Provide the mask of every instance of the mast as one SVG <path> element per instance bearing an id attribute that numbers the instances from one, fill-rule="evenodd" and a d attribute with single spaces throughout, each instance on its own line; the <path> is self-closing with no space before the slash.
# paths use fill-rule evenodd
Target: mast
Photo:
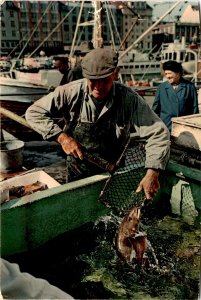
<path id="1" fill-rule="evenodd" d="M 94 48 L 102 48 L 103 46 L 102 29 L 102 5 L 101 1 L 92 0 L 92 4 L 94 7 L 94 25 L 93 40 L 93 44 Z"/>
<path id="2" fill-rule="evenodd" d="M 201 29 L 201 1 L 199 0 L 198 3 L 199 11 L 199 15 L 200 29 Z M 201 42 L 201 30 L 200 32 L 200 38 L 199 36 L 200 40 L 200 44 Z"/>
<path id="3" fill-rule="evenodd" d="M 77 25 L 75 31 L 75 32 L 72 43 L 71 48 L 70 55 L 69 55 L 71 58 L 74 52 L 74 48 L 77 35 L 78 29 L 80 25 L 80 22 L 83 9 L 85 1 L 86 0 L 82 0 L 81 7 L 79 13 L 78 19 L 77 21 Z"/>

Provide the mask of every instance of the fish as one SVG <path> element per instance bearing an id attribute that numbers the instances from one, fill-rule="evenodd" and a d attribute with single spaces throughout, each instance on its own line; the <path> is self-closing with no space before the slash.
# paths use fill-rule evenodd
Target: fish
<path id="1" fill-rule="evenodd" d="M 147 236 L 145 232 L 138 232 L 134 238 L 130 238 L 130 242 L 131 242 L 134 253 L 132 253 L 133 258 L 134 258 L 138 265 L 142 265 L 145 256 L 145 252 L 147 247 Z"/>
<path id="2" fill-rule="evenodd" d="M 146 233 L 139 232 L 139 224 L 140 220 L 141 212 L 139 207 L 133 207 L 129 212 L 123 219 L 116 233 L 115 240 L 115 246 L 119 255 L 123 261 L 124 260 L 130 267 L 135 268 L 132 262 L 134 258 L 138 265 L 142 264 L 146 248 L 147 243 L 146 242 Z"/>
<path id="3" fill-rule="evenodd" d="M 24 196 L 29 195 L 38 191 L 42 191 L 48 189 L 48 186 L 46 184 L 39 182 L 41 181 L 37 181 L 34 183 L 22 186 L 14 186 L 9 189 L 9 200 L 13 200 L 17 198 L 23 197 Z"/>

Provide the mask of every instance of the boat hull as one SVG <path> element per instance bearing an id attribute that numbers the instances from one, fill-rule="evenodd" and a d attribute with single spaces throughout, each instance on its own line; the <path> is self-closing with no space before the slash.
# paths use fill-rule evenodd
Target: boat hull
<path id="1" fill-rule="evenodd" d="M 28 107 L 35 101 L 39 99 L 50 92 L 47 87 L 37 86 L 30 84 L 26 84 L 10 78 L 1 78 L 0 93 L 0 106 L 12 112 L 21 117 L 23 117 Z M 16 136 L 16 137 L 25 141 L 34 140 L 42 140 L 41 136 L 29 128 L 24 126 L 17 122 L 2 114 L 0 114 L 1 120 L 1 128 Z"/>
<path id="2" fill-rule="evenodd" d="M 43 96 L 49 93 L 49 87 L 43 85 L 39 85 L 28 83 L 22 82 L 18 80 L 10 78 L 1 77 L 0 90 L 0 100 L 3 101 L 12 101 L 29 103 L 41 98 Z"/>
<path id="3" fill-rule="evenodd" d="M 64 233 L 70 231 L 90 222 L 94 222 L 100 217 L 108 214 L 111 210 L 98 202 L 98 197 L 109 174 L 102 174 L 59 186 L 14 200 L 3 203 L 1 211 L 1 242 L 2 247 L 1 252 L 3 257 L 9 256 L 15 254 L 28 251 L 36 248 Z M 189 196 L 189 188 L 193 195 L 193 203 L 195 210 L 201 211 L 200 195 L 201 193 L 201 170 L 190 168 L 174 161 L 170 159 L 165 172 L 161 177 L 161 189 L 154 201 L 155 204 L 158 201 L 163 201 L 173 202 L 172 206 L 180 207 L 182 202 L 181 195 L 184 197 L 179 188 L 175 189 L 175 186 L 184 186 L 188 188 L 186 192 Z M 169 204 L 165 202 L 165 206 L 169 207 Z M 179 210 L 176 214 L 183 214 Z"/>
<path id="4" fill-rule="evenodd" d="M 17 200 L 13 200 L 3 204 L 1 214 L 1 236 L 2 246 L 1 253 L 3 257 L 27 251 L 38 247 L 58 236 L 66 232 L 79 227 L 89 222 L 95 222 L 99 216 L 107 214 L 108 210 L 105 206 L 99 203 L 97 199 L 107 175 L 99 175 L 63 185 L 30 195 L 21 198 Z"/>

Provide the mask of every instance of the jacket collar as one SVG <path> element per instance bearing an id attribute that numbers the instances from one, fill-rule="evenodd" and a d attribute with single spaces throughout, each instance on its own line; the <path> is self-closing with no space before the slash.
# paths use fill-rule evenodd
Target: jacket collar
<path id="1" fill-rule="evenodd" d="M 184 81 L 181 79 L 180 84 L 179 82 L 178 88 L 173 91 L 177 92 L 182 89 L 185 88 L 186 85 Z M 165 89 L 169 89 L 173 86 L 167 81 L 163 84 L 165 85 Z"/>

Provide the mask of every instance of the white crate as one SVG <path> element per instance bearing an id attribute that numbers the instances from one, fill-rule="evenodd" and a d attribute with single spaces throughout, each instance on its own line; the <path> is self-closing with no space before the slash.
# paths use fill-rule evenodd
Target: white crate
<path id="1" fill-rule="evenodd" d="M 8 198 L 8 191 L 11 187 L 15 187 L 19 186 L 32 184 L 38 181 L 39 181 L 42 183 L 47 185 L 48 189 L 51 188 L 55 187 L 60 186 L 60 183 L 43 171 L 36 171 L 28 174 L 22 175 L 17 176 L 6 180 L 0 183 L 0 196 L 1 203 L 5 202 Z"/>
<path id="2" fill-rule="evenodd" d="M 201 114 L 193 114 L 195 115 L 184 116 L 182 117 L 172 118 L 172 132 L 171 134 L 174 139 L 175 143 L 179 145 L 184 147 L 201 151 Z"/>

